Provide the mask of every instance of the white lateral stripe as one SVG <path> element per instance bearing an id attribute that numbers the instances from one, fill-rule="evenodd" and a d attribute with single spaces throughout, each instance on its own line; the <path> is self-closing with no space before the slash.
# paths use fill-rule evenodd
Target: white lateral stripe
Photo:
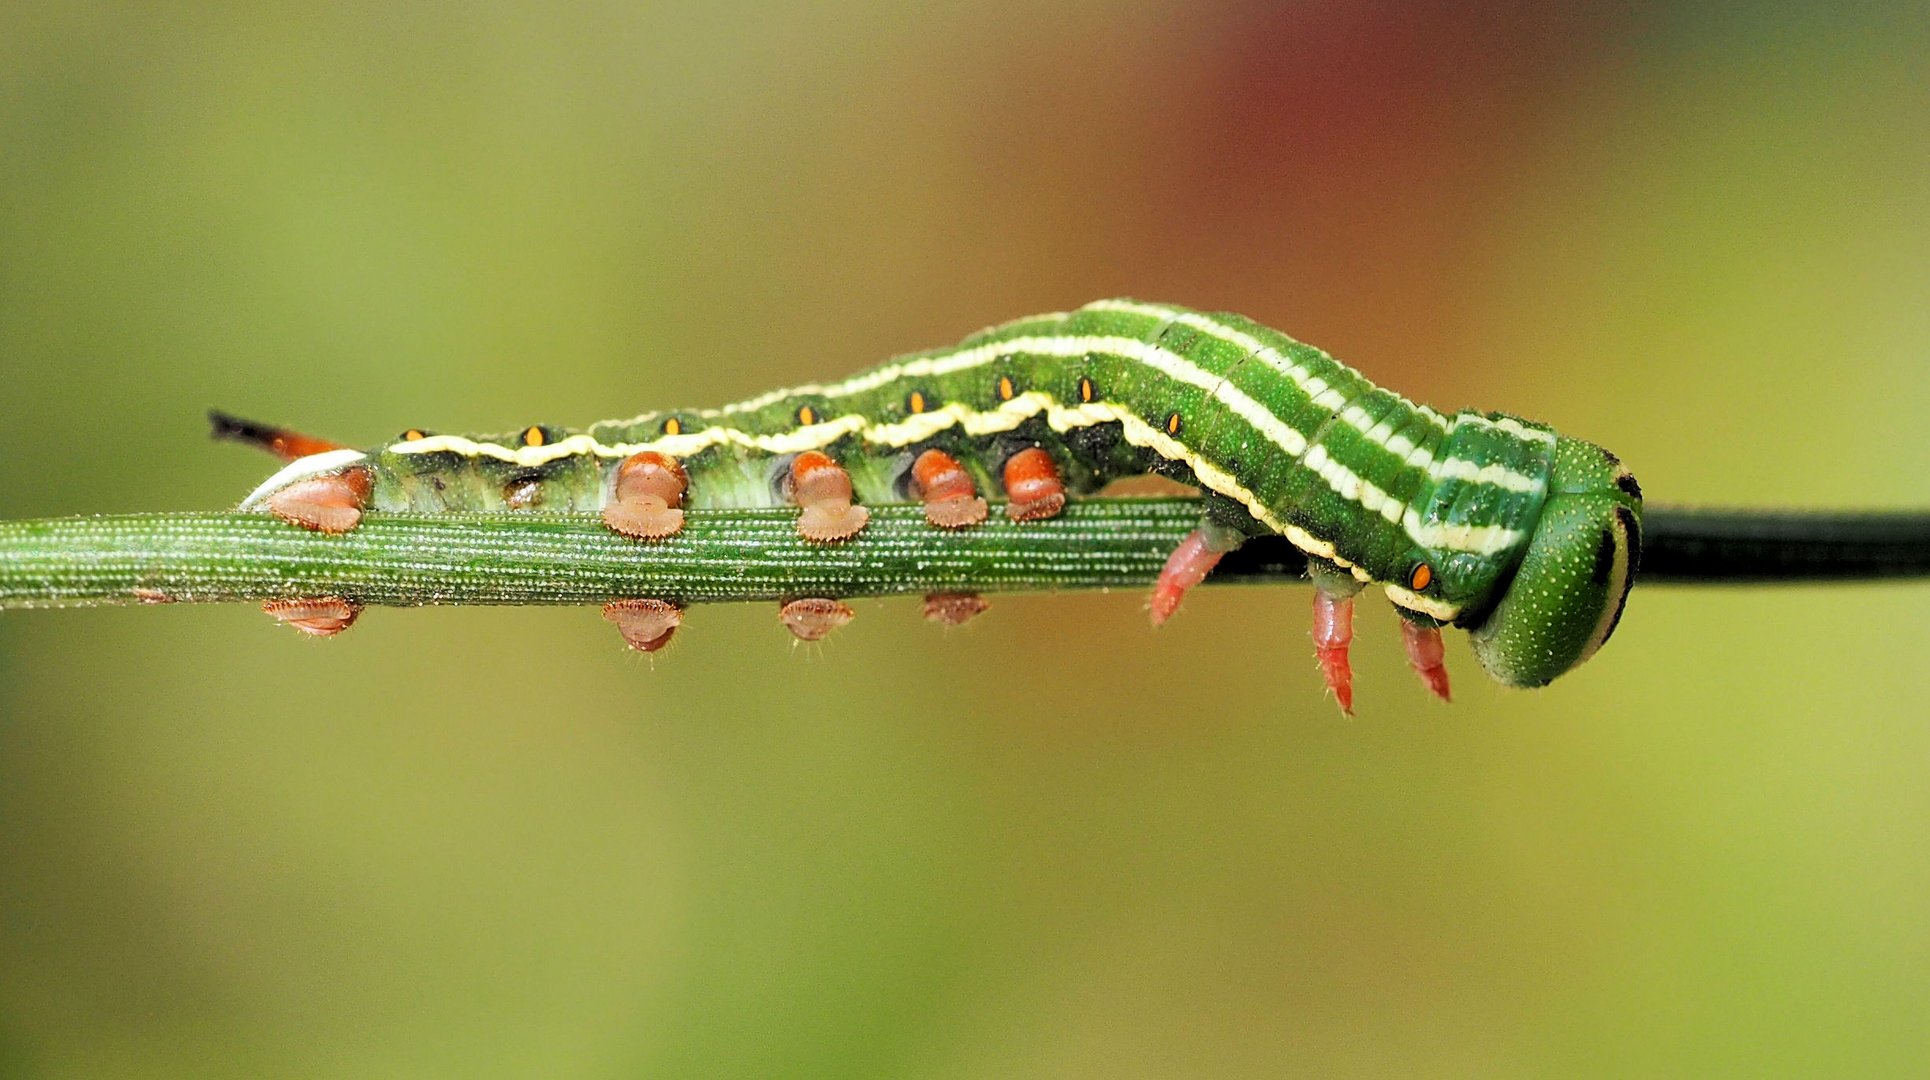
<path id="1" fill-rule="evenodd" d="M 1100 351 L 1133 360 L 1207 390 L 1225 389 L 1215 395 L 1292 457 L 1304 453 L 1308 438 L 1221 377 L 1212 375 L 1178 354 L 1138 338 L 1076 335 L 1045 335 L 1013 338 L 888 364 L 832 385 L 809 384 L 781 389 L 716 409 L 700 410 L 695 414 L 710 420 L 755 411 L 794 397 L 835 399 L 867 392 L 903 378 L 942 376 L 979 367 L 1016 352 L 1069 358 Z M 1436 472 L 1433 452 L 1393 433 L 1388 421 L 1376 421 L 1321 378 L 1248 333 L 1223 325 L 1200 313 L 1163 305 L 1118 299 L 1097 301 L 1080 310 L 1113 311 L 1159 319 L 1188 327 L 1249 352 L 1288 376 L 1317 407 L 1336 411 L 1342 421 L 1410 467 L 1426 469 L 1433 481 L 1449 475 L 1468 480 L 1465 474 Z M 1464 422 L 1493 427 L 1521 438 L 1552 442 L 1553 434 L 1509 419 L 1491 420 L 1472 413 L 1457 414 L 1452 421 L 1431 408 L 1401 399 L 1403 403 L 1444 433 Z M 1496 464 L 1478 480 L 1518 492 L 1540 491 L 1542 480 Z M 1058 314 L 1014 320 L 980 333 L 1065 316 Z M 399 452 L 430 452 L 418 448 L 434 439 L 390 447 Z M 552 454 L 515 459 L 527 464 L 539 464 L 565 454 Z M 696 449 L 734 439 L 696 443 Z M 571 445 L 573 438 L 551 446 Z"/>
<path id="2" fill-rule="evenodd" d="M 1188 327 L 1244 350 L 1287 376 L 1315 403 L 1326 408 L 1341 409 L 1347 401 L 1323 379 L 1314 375 L 1303 366 L 1290 360 L 1275 348 L 1244 332 L 1217 322 L 1203 314 L 1162 305 L 1125 300 L 1103 300 L 1086 305 L 1086 309 L 1119 312 L 1163 319 Z M 1353 417 L 1342 413 L 1342 420 L 1371 438 L 1374 426 L 1363 413 L 1355 408 Z M 1434 410 L 1407 402 L 1431 422 L 1445 430 L 1448 422 Z"/>
<path id="3" fill-rule="evenodd" d="M 1306 450 L 1307 438 L 1242 391 L 1182 357 L 1135 338 L 1074 336 L 1008 339 L 934 357 L 921 358 L 882 368 L 834 386 L 793 388 L 731 407 L 725 411 L 750 411 L 796 395 L 836 398 L 867 391 L 903 378 L 944 376 L 988 364 L 998 357 L 1018 353 L 1070 358 L 1098 352 L 1138 362 L 1176 381 L 1208 391 L 1289 457 L 1297 457 Z M 648 449 L 685 456 L 712 445 L 733 444 L 779 453 L 818 448 L 845 434 L 871 431 L 874 426 L 855 414 L 775 435 L 753 436 L 722 425 L 650 442 L 606 445 L 582 433 L 538 447 L 505 447 L 454 436 L 437 436 L 390 445 L 389 452 L 411 454 L 451 451 L 468 456 L 483 455 L 531 467 L 580 452 L 620 458 Z M 988 431 L 1007 430 L 1017 422 L 989 421 Z M 956 414 L 971 432 L 972 424 L 963 410 Z M 1007 402 L 990 412 L 1010 414 Z M 886 432 L 905 425 L 875 425 Z M 892 439 L 871 439 L 891 445 Z"/>
<path id="4" fill-rule="evenodd" d="M 1426 469 L 1432 480 L 1453 479 L 1493 486 L 1517 493 L 1538 493 L 1545 490 L 1545 481 L 1539 477 L 1533 477 L 1497 463 L 1482 465 L 1467 459 L 1450 458 L 1433 461 Z"/>

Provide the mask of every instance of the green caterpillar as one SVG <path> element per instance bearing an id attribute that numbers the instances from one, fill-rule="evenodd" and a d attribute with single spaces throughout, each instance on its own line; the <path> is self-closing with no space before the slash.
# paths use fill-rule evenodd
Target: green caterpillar
<path id="1" fill-rule="evenodd" d="M 573 430 L 537 425 L 507 436 L 449 436 L 417 430 L 366 452 L 216 415 L 217 433 L 267 445 L 291 461 L 242 503 L 325 532 L 353 528 L 364 509 L 427 512 L 536 508 L 600 513 L 613 529 L 637 538 L 642 559 L 651 541 L 678 531 L 684 509 L 796 503 L 802 535 L 833 544 L 865 528 L 865 504 L 922 499 L 934 528 L 970 528 L 989 512 L 980 492 L 1001 491 L 1014 519 L 1039 518 L 1119 477 L 1155 472 L 1201 488 L 1207 500 L 1202 527 L 1174 554 L 1154 593 L 1153 618 L 1163 620 L 1220 556 L 1249 536 L 1277 532 L 1311 556 L 1316 587 L 1315 640 L 1330 687 L 1348 708 L 1352 595 L 1367 583 L 1381 586 L 1402 615 L 1409 657 L 1432 689 L 1446 697 L 1438 627 L 1468 628 L 1481 664 L 1507 685 L 1541 686 L 1589 657 L 1613 633 L 1638 567 L 1642 500 L 1638 484 L 1612 453 L 1529 421 L 1497 413 L 1441 413 L 1377 387 L 1327 354 L 1239 316 L 1119 299 L 993 326 L 950 348 L 911 354 L 841 382 L 784 389 L 717 409 L 654 412 Z M 672 602 L 639 597 L 607 612 L 638 648 L 660 647 L 682 616 Z M 351 602 L 323 598 L 282 603 L 277 615 L 310 633 L 336 632 L 355 617 Z M 786 605 L 785 621 L 802 636 L 815 638 L 850 617 L 848 607 L 829 597 Z M 983 606 L 971 598 L 943 598 L 936 614 L 961 618 Z"/>

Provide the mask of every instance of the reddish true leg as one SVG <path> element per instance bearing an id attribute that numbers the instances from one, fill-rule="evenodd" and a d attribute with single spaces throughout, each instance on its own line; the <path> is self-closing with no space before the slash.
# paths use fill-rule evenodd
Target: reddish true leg
<path id="1" fill-rule="evenodd" d="M 791 601 L 782 605 L 779 614 L 780 619 L 799 640 L 810 642 L 821 640 L 833 630 L 851 621 L 854 616 L 853 609 L 841 602 L 826 598 L 805 598 Z"/>
<path id="2" fill-rule="evenodd" d="M 913 492 L 922 500 L 927 518 L 932 525 L 945 528 L 961 528 L 979 524 L 989 515 L 987 501 L 979 496 L 973 478 L 956 459 L 941 450 L 927 449 L 915 460 L 911 472 Z"/>
<path id="3" fill-rule="evenodd" d="M 1315 644 L 1316 656 L 1326 684 L 1344 713 L 1351 716 L 1353 695 L 1349 650 L 1353 635 L 1354 600 L 1352 596 L 1339 596 L 1316 586 L 1313 602 L 1312 636 Z"/>
<path id="4" fill-rule="evenodd" d="M 933 593 L 924 597 L 923 616 L 928 620 L 954 626 L 963 624 L 989 608 L 990 603 L 977 593 Z"/>
<path id="5" fill-rule="evenodd" d="M 1066 500 L 1064 486 L 1057 464 L 1048 452 L 1037 446 L 1019 451 L 1007 460 L 1003 469 L 1003 484 L 1008 497 L 1007 514 L 1012 520 L 1020 522 L 1050 518 L 1061 512 Z"/>
<path id="6" fill-rule="evenodd" d="M 359 605 L 338 597 L 314 597 L 273 600 L 264 603 L 262 610 L 283 624 L 309 635 L 326 638 L 340 633 L 354 623 L 361 610 Z"/>
<path id="7" fill-rule="evenodd" d="M 1428 689 L 1443 701 L 1451 701 L 1448 675 L 1444 663 L 1444 647 L 1439 626 L 1428 626 L 1403 617 L 1401 621 L 1403 641 L 1409 664 Z"/>
<path id="8" fill-rule="evenodd" d="M 290 523 L 328 534 L 346 533 L 358 525 L 370 495 L 372 481 L 369 469 L 357 467 L 337 473 L 309 477 L 292 483 L 268 496 L 263 503 L 273 514 Z"/>
<path id="9" fill-rule="evenodd" d="M 1156 626 L 1163 624 L 1178 608 L 1186 592 L 1201 582 L 1225 554 L 1225 550 L 1215 550 L 1206 529 L 1196 529 L 1185 538 L 1169 557 L 1155 585 L 1150 605 L 1151 621 Z"/>
<path id="10" fill-rule="evenodd" d="M 688 476 L 676 458 L 654 452 L 642 452 L 627 458 L 618 468 L 611 500 L 603 507 L 602 516 L 607 526 L 624 535 L 642 539 L 660 539 L 675 535 L 683 528 L 684 516 L 681 504 L 688 487 Z"/>
<path id="11" fill-rule="evenodd" d="M 683 609 L 665 601 L 654 599 L 643 598 L 614 601 L 604 605 L 603 616 L 615 625 L 626 642 L 634 649 L 644 652 L 655 652 L 667 645 L 683 620 Z"/>
<path id="12" fill-rule="evenodd" d="M 792 497 L 802 510 L 797 523 L 797 532 L 808 541 L 829 542 L 847 539 L 862 530 L 868 521 L 869 513 L 865 507 L 853 504 L 854 492 L 849 473 L 822 452 L 806 451 L 793 459 L 790 476 Z"/>

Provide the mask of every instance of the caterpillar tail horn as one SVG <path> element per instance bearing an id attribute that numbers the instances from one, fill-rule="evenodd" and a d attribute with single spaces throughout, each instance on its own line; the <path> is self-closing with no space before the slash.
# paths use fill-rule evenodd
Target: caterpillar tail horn
<path id="1" fill-rule="evenodd" d="M 349 448 L 342 444 L 271 425 L 251 421 L 211 408 L 207 413 L 211 426 L 211 437 L 218 440 L 239 442 L 266 450 L 286 461 L 293 461 L 308 455 Z"/>

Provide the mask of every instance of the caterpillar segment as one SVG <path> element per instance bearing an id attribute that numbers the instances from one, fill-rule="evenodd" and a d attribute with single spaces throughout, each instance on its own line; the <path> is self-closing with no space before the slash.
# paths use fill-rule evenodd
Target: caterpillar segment
<path id="1" fill-rule="evenodd" d="M 354 527 L 364 511 L 541 510 L 598 514 L 649 558 L 649 542 L 675 535 L 689 510 L 795 504 L 798 534 L 815 546 L 852 540 L 867 526 L 867 505 L 916 499 L 933 529 L 969 529 L 986 517 L 985 494 L 1003 493 L 1009 518 L 1038 521 L 1119 478 L 1154 473 L 1200 489 L 1207 503 L 1200 530 L 1174 550 L 1151 599 L 1153 621 L 1164 621 L 1223 555 L 1253 535 L 1280 534 L 1317 565 L 1315 622 L 1321 668 L 1338 701 L 1350 707 L 1351 589 L 1376 585 L 1407 619 L 1402 642 L 1425 686 L 1445 697 L 1440 628 L 1466 629 L 1482 667 L 1506 685 L 1542 686 L 1592 655 L 1615 630 L 1638 567 L 1642 497 L 1627 469 L 1600 447 L 1503 412 L 1440 412 L 1377 386 L 1329 355 L 1240 316 L 1118 298 L 989 327 L 954 346 L 909 354 L 842 381 L 774 391 L 719 408 L 651 412 L 574 429 L 536 425 L 506 435 L 462 436 L 415 430 L 365 451 L 217 415 L 216 432 L 294 458 L 243 502 L 308 528 L 337 533 Z M 784 622 L 814 640 L 850 617 L 838 600 L 817 598 L 784 605 Z M 927 601 L 942 621 L 965 606 Z"/>

